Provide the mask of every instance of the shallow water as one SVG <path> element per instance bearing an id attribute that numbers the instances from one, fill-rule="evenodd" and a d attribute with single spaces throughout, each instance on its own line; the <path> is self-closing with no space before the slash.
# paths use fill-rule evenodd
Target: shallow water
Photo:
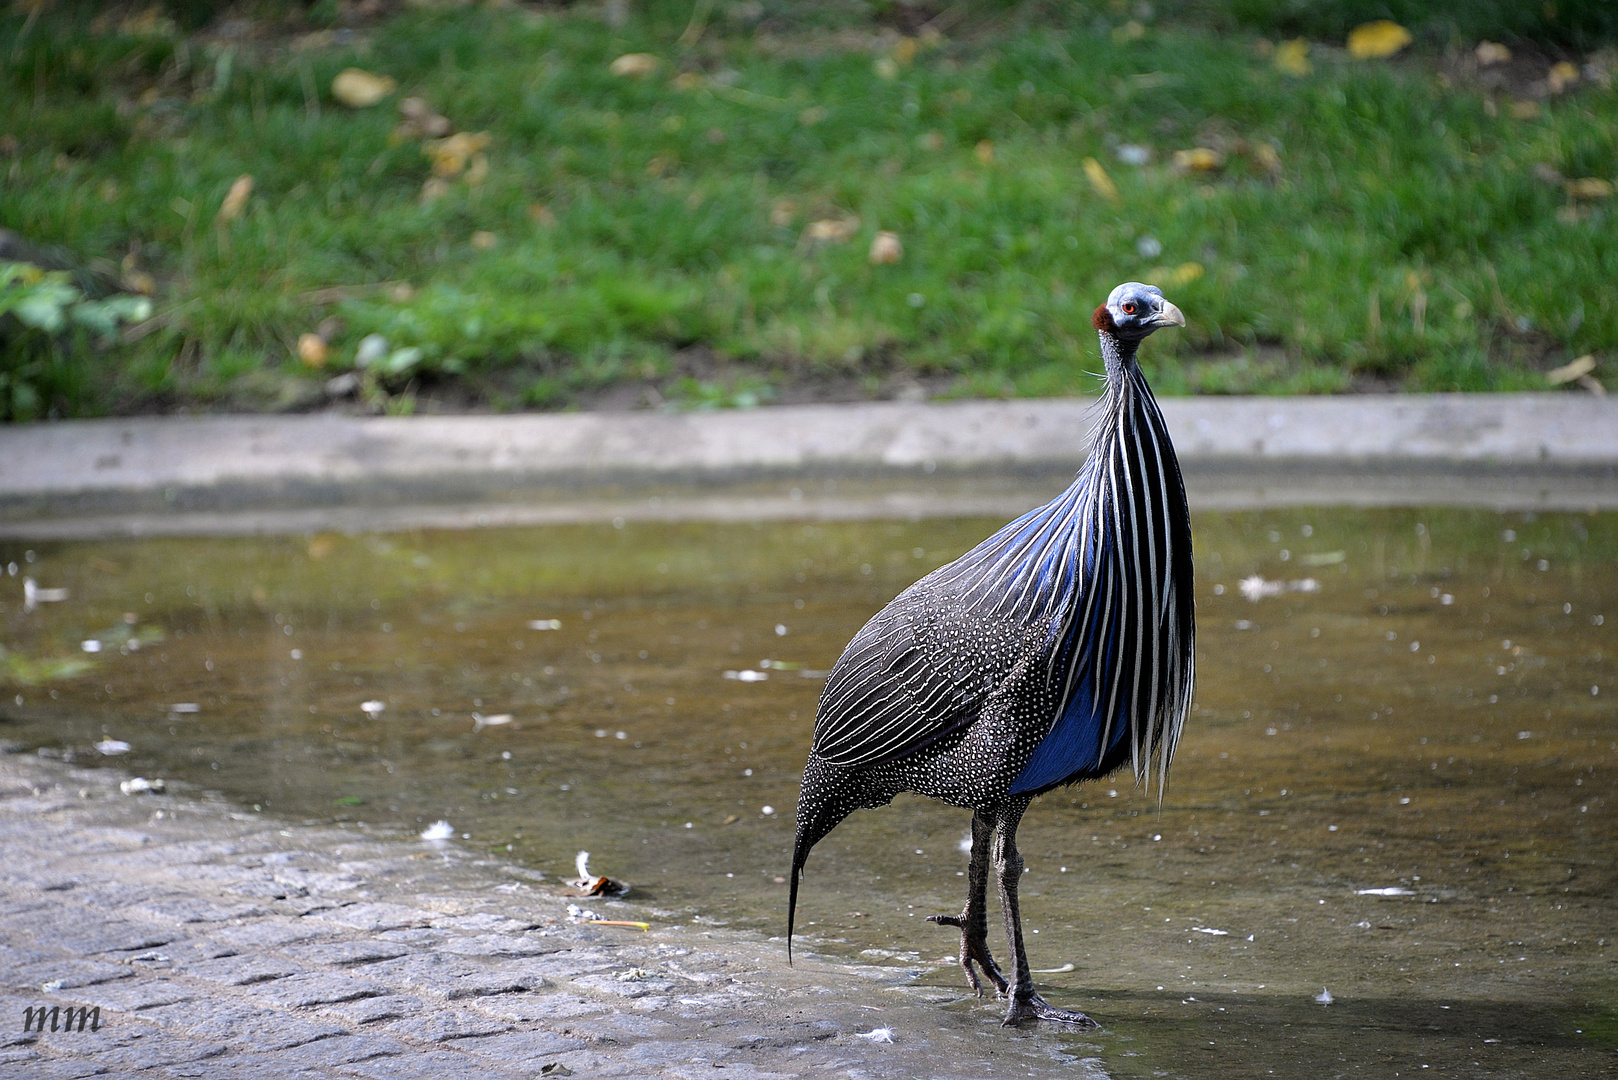
<path id="1" fill-rule="evenodd" d="M 1449 510 L 1209 513 L 1196 517 L 1200 667 L 1196 705 L 1162 806 L 1123 777 L 1043 797 L 1023 824 L 1024 910 L 1035 968 L 1075 968 L 1040 976 L 1050 997 L 1104 1020 L 1099 1036 L 1027 1033 L 1125 1076 L 1618 1075 L 1617 899 L 1618 515 L 1514 515 Z M 628 880 L 663 920 L 781 934 L 794 797 L 823 673 L 861 622 L 912 580 L 970 547 L 998 522 L 968 518 L 901 523 L 604 526 L 261 539 L 86 543 L 0 547 L 18 572 L 0 582 L 0 740 L 215 790 L 255 811 L 410 837 L 441 818 L 469 845 L 569 878 L 576 851 L 589 849 L 592 869 Z M 909 969 L 949 1010 L 968 1010 L 950 936 L 921 917 L 960 907 L 965 812 L 908 798 L 851 819 L 814 851 L 799 911 L 806 947 Z M 69 596 L 23 610 L 23 577 Z M 1239 583 L 1258 575 L 1280 593 L 1246 599 Z M 110 757 L 93 748 L 108 738 L 131 746 Z"/>

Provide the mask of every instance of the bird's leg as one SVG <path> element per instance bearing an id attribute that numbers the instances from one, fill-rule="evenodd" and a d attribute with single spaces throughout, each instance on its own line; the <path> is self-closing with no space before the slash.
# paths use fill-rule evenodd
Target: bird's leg
<path id="1" fill-rule="evenodd" d="M 1009 987 L 990 954 L 987 941 L 986 887 L 990 859 L 989 851 L 993 833 L 993 821 L 978 811 L 972 818 L 972 845 L 968 874 L 968 894 L 965 907 L 960 916 L 942 915 L 930 916 L 928 921 L 962 930 L 959 961 L 977 995 L 983 996 L 983 986 L 973 965 L 981 966 L 984 974 L 993 984 L 998 995 L 1004 995 Z"/>
<path id="2" fill-rule="evenodd" d="M 1018 903 L 1018 887 L 1025 866 L 1015 843 L 1015 831 L 1030 800 L 1022 798 L 1002 808 L 996 816 L 992 853 L 999 884 L 1002 908 L 1009 942 L 1015 960 L 1009 995 L 1010 1003 L 1003 1025 L 1014 1026 L 1032 1018 L 1092 1028 L 1100 1025 L 1083 1013 L 1059 1009 L 1048 1004 L 1034 989 L 1026 953 Z"/>

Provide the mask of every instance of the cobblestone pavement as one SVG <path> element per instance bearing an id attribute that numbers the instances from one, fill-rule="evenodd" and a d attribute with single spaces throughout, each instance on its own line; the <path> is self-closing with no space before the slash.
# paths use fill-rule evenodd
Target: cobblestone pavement
<path id="1" fill-rule="evenodd" d="M 444 845 L 375 839 L 329 826 L 291 826 L 206 798 L 122 795 L 111 771 L 75 770 L 20 754 L 0 759 L 0 1077 L 47 1080 L 95 1075 L 173 1080 L 345 1077 L 378 1080 L 500 1080 L 557 1075 L 684 1078 L 817 1076 L 898 1077 L 1104 1076 L 1093 1046 L 1036 1032 L 1002 1032 L 993 1003 L 980 1006 L 939 988 L 912 986 L 914 971 L 853 967 L 810 956 L 786 969 L 777 943 L 719 929 L 656 926 L 657 915 L 628 901 L 596 906 L 612 918 L 653 920 L 652 932 L 569 922 L 566 889 Z M 24 1031 L 26 1008 L 99 1009 L 99 1030 Z"/>

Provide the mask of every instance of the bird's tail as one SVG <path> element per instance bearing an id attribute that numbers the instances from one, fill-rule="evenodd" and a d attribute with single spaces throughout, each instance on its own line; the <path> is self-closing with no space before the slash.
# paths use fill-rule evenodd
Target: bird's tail
<path id="1" fill-rule="evenodd" d="M 792 941 L 799 884 L 803 868 L 811 849 L 858 806 L 858 802 L 838 792 L 834 770 L 812 755 L 805 769 L 797 810 L 795 841 L 790 874 L 787 943 L 789 966 L 792 959 Z"/>

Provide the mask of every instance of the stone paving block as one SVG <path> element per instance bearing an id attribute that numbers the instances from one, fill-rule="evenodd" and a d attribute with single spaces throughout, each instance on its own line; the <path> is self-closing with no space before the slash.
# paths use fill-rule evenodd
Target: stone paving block
<path id="1" fill-rule="evenodd" d="M 345 1026 L 307 1016 L 291 1015 L 279 1010 L 262 1008 L 232 1000 L 210 1000 L 160 1007 L 145 1011 L 141 1015 L 171 1030 L 184 1031 L 203 1039 L 223 1040 L 263 1051 L 283 1049 L 348 1033 Z"/>
<path id="2" fill-rule="evenodd" d="M 273 914 L 269 909 L 257 904 L 245 903 L 226 906 L 195 897 L 172 896 L 148 900 L 128 907 L 130 913 L 161 922 L 179 924 L 225 922 L 240 919 L 248 919 Z"/>
<path id="3" fill-rule="evenodd" d="M 389 987 L 379 982 L 345 975 L 324 973 L 305 973 L 245 988 L 257 1001 L 285 1008 L 299 1008 L 382 995 L 389 992 Z"/>
<path id="4" fill-rule="evenodd" d="M 588 1045 L 583 1039 L 563 1035 L 550 1031 L 539 1030 L 535 1031 L 513 1031 L 497 1035 L 466 1038 L 456 1043 L 456 1048 L 483 1055 L 502 1067 L 527 1069 L 535 1072 L 546 1063 L 557 1060 L 559 1055 L 581 1049 Z"/>
<path id="5" fill-rule="evenodd" d="M 525 970 L 559 980 L 621 966 L 622 962 L 604 951 L 593 949 L 577 949 L 562 951 L 524 960 Z"/>
<path id="6" fill-rule="evenodd" d="M 518 1022 L 527 1022 L 577 1019 L 581 1017 L 600 1017 L 608 1007 L 603 1003 L 581 998 L 577 995 L 557 991 L 534 994 L 512 995 L 479 999 L 467 1003 L 480 1011 L 502 1019 Z"/>
<path id="7" fill-rule="evenodd" d="M 85 912 L 76 915 L 71 923 L 31 929 L 27 935 L 37 940 L 47 940 L 60 949 L 82 955 L 125 953 L 167 945 L 177 939 L 174 931 L 145 924 L 114 919 L 110 920 Z"/>
<path id="8" fill-rule="evenodd" d="M 578 976 L 569 981 L 571 987 L 612 998 L 629 999 L 644 997 L 655 991 L 669 989 L 670 983 L 665 980 L 625 980 L 614 974 L 603 973 Z"/>
<path id="9" fill-rule="evenodd" d="M 519 1080 L 529 1080 L 529 1074 L 493 1067 L 486 1058 L 447 1050 L 436 1050 L 419 1053 L 381 1057 L 341 1067 L 342 1075 L 366 1077 L 372 1080 Z"/>
<path id="10" fill-rule="evenodd" d="M 365 931 L 379 931 L 429 925 L 435 917 L 434 913 L 391 903 L 366 902 L 344 906 L 310 916 L 325 921 Z"/>
<path id="11" fill-rule="evenodd" d="M 387 1025 L 385 1030 L 392 1035 L 423 1041 L 436 1043 L 469 1037 L 493 1035 L 511 1030 L 511 1025 L 463 1010 L 438 1009 L 420 1017 L 398 1021 Z"/>
<path id="12" fill-rule="evenodd" d="M 560 952 L 565 947 L 553 940 L 542 938 L 528 938 L 514 934 L 501 933 L 448 938 L 439 946 L 442 951 L 466 956 L 511 958 L 540 956 Z"/>
<path id="13" fill-rule="evenodd" d="M 302 1069 L 291 1068 L 276 1060 L 277 1055 L 247 1055 L 231 1054 L 217 1059 L 171 1066 L 151 1075 L 161 1077 L 165 1080 L 332 1080 L 335 1074 L 324 1068 Z"/>
<path id="14" fill-rule="evenodd" d="M 136 1012 L 165 1005 L 188 1002 L 196 998 L 196 991 L 190 987 L 161 977 L 139 977 L 114 983 L 109 983 L 77 989 L 72 996 L 78 1001 L 105 1009 L 127 1012 Z"/>
<path id="15" fill-rule="evenodd" d="M 457 1000 L 531 991 L 546 986 L 547 982 L 541 975 L 498 967 L 472 973 L 450 981 L 439 989 L 450 1000 Z"/>
<path id="16" fill-rule="evenodd" d="M 400 944 L 423 949 L 436 947 L 450 936 L 448 932 L 436 929 L 423 927 L 385 931 L 375 935 L 377 939 L 396 944 Z"/>
<path id="17" fill-rule="evenodd" d="M 385 1056 L 411 1053 L 411 1048 L 396 1040 L 382 1036 L 338 1036 L 304 1044 L 287 1050 L 229 1055 L 228 1062 L 232 1080 L 238 1076 L 262 1076 L 270 1080 L 277 1080 L 281 1077 L 306 1075 L 326 1077 L 333 1075 L 332 1070 L 341 1066 Z M 186 1075 L 184 1071 L 194 1066 L 183 1066 L 169 1071 L 179 1075 Z"/>
<path id="18" fill-rule="evenodd" d="M 103 1050 L 86 1059 L 112 1072 L 132 1072 L 216 1057 L 229 1051 L 226 1045 L 167 1035 L 155 1030 L 123 1045 Z"/>
<path id="19" fill-rule="evenodd" d="M 333 1004 L 322 1011 L 357 1026 L 388 1020 L 395 1020 L 418 1016 L 436 1006 L 417 998 L 404 995 L 383 995 L 349 1002 Z"/>
<path id="20" fill-rule="evenodd" d="M 134 976 L 134 972 L 129 966 L 100 961 L 62 958 L 17 968 L 7 973 L 6 981 L 20 987 L 37 988 L 48 982 L 57 982 L 62 990 L 95 985 Z"/>
<path id="21" fill-rule="evenodd" d="M 86 1059 L 42 1059 L 28 1063 L 26 1070 L 19 1070 L 16 1074 L 19 1080 L 76 1080 L 84 1077 L 107 1074 L 107 1069 L 97 1062 Z"/>
<path id="22" fill-rule="evenodd" d="M 260 955 L 233 955 L 187 964 L 179 969 L 181 973 L 192 977 L 235 986 L 244 986 L 286 977 L 302 973 L 303 969 L 290 962 Z"/>
<path id="23" fill-rule="evenodd" d="M 212 933 L 215 938 L 240 950 L 273 948 L 335 936 L 342 932 L 338 928 L 309 920 L 268 917 L 237 926 L 217 929 Z"/>
<path id="24" fill-rule="evenodd" d="M 344 967 L 372 964 L 409 955 L 411 951 L 408 947 L 368 940 L 323 943 L 290 947 L 285 950 L 290 956 L 305 963 Z"/>
<path id="25" fill-rule="evenodd" d="M 505 915 L 496 914 L 489 912 L 478 912 L 466 915 L 441 916 L 434 920 L 434 926 L 465 931 L 477 931 L 501 933 L 519 933 L 542 924 L 537 921 L 524 921 Z"/>
<path id="26" fill-rule="evenodd" d="M 364 969 L 367 976 L 382 981 L 395 988 L 406 988 L 435 995 L 441 994 L 449 984 L 456 980 L 481 971 L 482 967 L 459 958 L 433 953 L 415 953 L 373 964 Z"/>

